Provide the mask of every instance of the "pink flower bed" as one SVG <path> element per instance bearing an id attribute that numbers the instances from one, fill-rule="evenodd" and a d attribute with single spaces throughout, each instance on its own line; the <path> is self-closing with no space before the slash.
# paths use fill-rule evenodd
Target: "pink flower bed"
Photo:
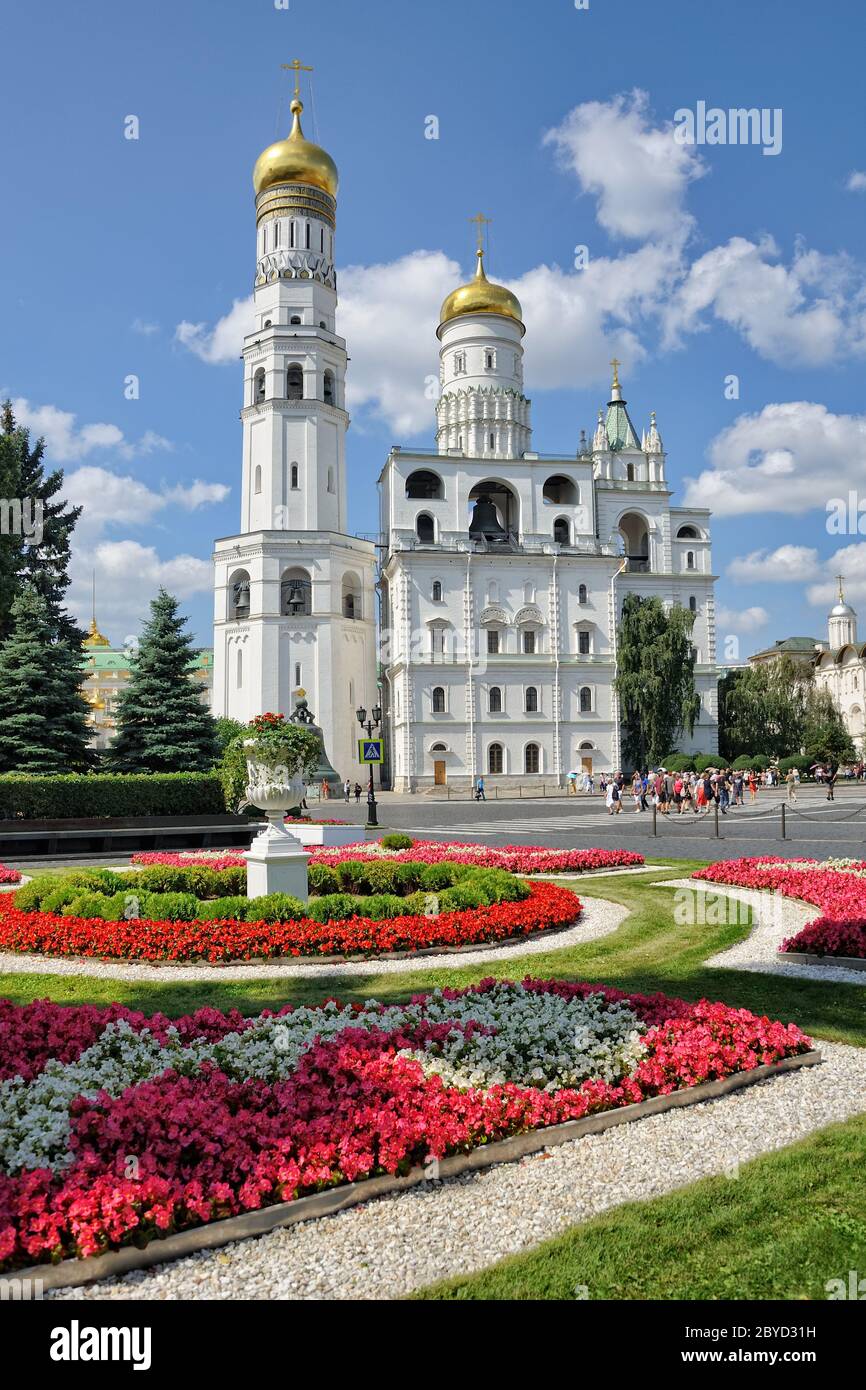
<path id="1" fill-rule="evenodd" d="M 13 884 L 20 883 L 22 876 L 18 870 L 0 864 L 0 885 Z"/>
<path id="2" fill-rule="evenodd" d="M 786 896 L 814 904 L 820 909 L 822 915 L 806 925 L 798 934 L 782 942 L 782 952 L 809 952 L 822 955 L 866 957 L 866 879 L 856 872 L 848 872 L 819 866 L 816 860 L 815 867 L 791 867 L 789 861 L 775 857 L 761 857 L 719 862 L 694 873 L 693 878 L 754 889 L 776 891 Z"/>
<path id="3" fill-rule="evenodd" d="M 66 1008 L 43 1001 L 24 1007 L 0 1004 L 0 1070 L 24 1079 L 0 1081 L 0 1112 L 16 1116 L 0 1133 L 0 1263 L 6 1268 L 95 1254 L 381 1173 L 392 1174 L 519 1133 L 642 1101 L 808 1051 L 811 1041 L 796 1027 L 716 1003 L 630 995 L 603 986 L 528 979 L 521 984 L 488 980 L 467 989 L 418 994 L 409 1005 L 322 1005 L 244 1019 L 207 1010 L 174 1023 L 120 1009 Z M 556 1083 L 564 1037 L 579 1054 L 574 1023 L 597 1028 L 593 1058 L 619 1029 L 620 1062 L 601 1075 L 592 1061 L 577 1071 L 575 1084 Z M 501 1032 L 517 1078 L 484 1085 L 462 1083 L 459 1066 L 479 1067 Z M 512 1023 L 515 1011 L 544 1024 L 540 1043 Z M 63 1101 L 63 1125 L 45 1127 L 45 1104 L 57 1115 Z M 21 1154 L 44 1157 L 42 1162 L 19 1162 Z"/>
<path id="4" fill-rule="evenodd" d="M 642 855 L 633 851 L 596 849 L 580 850 L 549 849 L 537 846 L 509 846 L 498 848 L 472 844 L 419 839 L 414 841 L 411 849 L 383 851 L 378 842 L 363 842 L 338 849 L 317 847 L 310 852 L 311 863 L 331 865 L 351 860 L 384 855 L 388 858 L 431 864 L 445 860 L 484 867 L 500 868 L 517 873 L 580 873 L 603 869 L 642 866 L 645 861 Z M 195 852 L 142 852 L 132 855 L 132 862 L 137 864 L 188 865 L 199 863 L 215 868 L 237 867 L 245 864 L 242 850 L 209 853 Z"/>

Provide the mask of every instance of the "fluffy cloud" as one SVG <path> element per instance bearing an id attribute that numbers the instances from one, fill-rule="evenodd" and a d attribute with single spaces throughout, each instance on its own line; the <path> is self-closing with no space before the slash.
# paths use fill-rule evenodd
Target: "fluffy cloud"
<path id="1" fill-rule="evenodd" d="M 188 485 L 178 484 L 157 492 L 136 478 L 116 474 L 95 465 L 85 465 L 69 473 L 64 478 L 64 493 L 68 501 L 85 509 L 74 533 L 78 542 L 90 543 L 110 526 L 126 525 L 145 526 L 157 515 L 174 505 L 191 512 L 206 504 L 222 502 L 231 490 L 223 484 L 212 484 L 197 480 Z"/>
<path id="2" fill-rule="evenodd" d="M 562 164 L 577 176 L 583 192 L 596 197 L 598 224 L 615 236 L 638 239 L 683 235 L 693 224 L 683 205 L 689 183 L 707 172 L 695 149 L 675 141 L 671 122 L 660 127 L 651 125 L 647 94 L 638 90 L 605 102 L 590 101 L 573 108 L 560 125 L 547 132 L 543 141 L 556 149 Z"/>
<path id="3" fill-rule="evenodd" d="M 763 607 L 755 606 L 740 610 L 722 606 L 717 609 L 717 622 L 718 630 L 726 633 L 745 634 L 750 634 L 766 626 L 769 620 L 769 613 Z"/>
<path id="4" fill-rule="evenodd" d="M 858 171 L 852 171 L 846 184 L 847 191 L 859 193 L 866 193 L 866 172 Z"/>
<path id="5" fill-rule="evenodd" d="M 863 459 L 866 455 L 866 415 L 836 415 L 819 403 L 797 401 L 767 405 L 760 413 L 743 415 L 714 439 L 709 451 L 710 467 L 696 479 L 687 479 L 685 506 L 707 506 L 719 516 L 772 512 L 799 514 L 812 510 L 824 511 L 830 501 L 863 484 Z"/>
<path id="6" fill-rule="evenodd" d="M 838 583 L 836 576 L 840 574 L 844 576 L 844 592 L 846 600 L 853 604 L 866 602 L 866 542 L 855 542 L 839 549 L 825 561 L 823 567 L 824 577 L 807 589 L 808 602 L 827 611 L 838 600 Z"/>
<path id="7" fill-rule="evenodd" d="M 181 554 L 162 560 L 153 547 L 128 540 L 103 541 L 91 548 L 76 546 L 70 568 L 72 582 L 68 594 L 69 606 L 80 623 L 87 624 L 91 615 L 91 580 L 95 571 L 98 624 L 116 644 L 128 634 L 136 634 L 149 613 L 149 602 L 161 584 L 181 600 L 210 591 L 213 583 L 212 564 L 190 554 Z"/>
<path id="8" fill-rule="evenodd" d="M 705 329 L 708 315 L 737 331 L 759 355 L 785 366 L 813 366 L 829 363 L 844 351 L 866 352 L 866 300 L 862 275 L 845 256 L 825 256 L 798 243 L 790 265 L 778 264 L 779 250 L 771 236 L 754 243 L 743 237 L 734 237 L 695 260 L 663 315 L 666 346 L 678 345 L 685 334 Z"/>
<path id="9" fill-rule="evenodd" d="M 254 322 L 253 313 L 253 296 L 249 296 L 234 301 L 231 309 L 211 329 L 204 323 L 180 322 L 175 331 L 175 340 L 208 364 L 221 364 L 237 360 L 241 352 L 244 337 L 252 331 Z"/>
<path id="10" fill-rule="evenodd" d="M 816 575 L 819 571 L 818 551 L 812 548 L 799 545 L 787 544 L 772 550 L 757 550 L 746 556 L 734 558 L 728 567 L 727 575 L 739 583 L 770 582 L 802 582 Z"/>
<path id="11" fill-rule="evenodd" d="M 52 405 L 35 406 L 20 396 L 11 402 L 17 423 L 28 428 L 34 437 L 45 436 L 47 457 L 51 463 L 75 462 L 85 458 L 96 450 L 110 449 L 127 460 L 139 455 L 173 450 L 171 442 L 153 431 L 148 431 L 137 441 L 128 441 L 122 430 L 114 424 L 98 423 L 77 426 L 77 415 Z"/>

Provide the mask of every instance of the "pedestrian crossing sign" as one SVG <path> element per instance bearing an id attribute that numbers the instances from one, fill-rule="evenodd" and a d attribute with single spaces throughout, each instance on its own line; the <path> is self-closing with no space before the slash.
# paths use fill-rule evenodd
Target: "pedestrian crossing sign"
<path id="1" fill-rule="evenodd" d="M 359 761 L 363 764 L 374 764 L 383 762 L 382 739 L 361 739 L 359 742 Z"/>

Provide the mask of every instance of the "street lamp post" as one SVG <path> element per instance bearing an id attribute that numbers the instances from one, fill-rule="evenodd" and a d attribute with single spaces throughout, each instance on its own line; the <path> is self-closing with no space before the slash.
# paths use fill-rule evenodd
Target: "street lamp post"
<path id="1" fill-rule="evenodd" d="M 372 738 L 374 731 L 380 726 L 382 713 L 381 708 L 378 704 L 371 709 L 369 720 L 367 716 L 367 710 L 363 707 L 359 707 L 356 712 L 357 719 L 362 729 L 366 731 L 367 737 Z M 369 763 L 369 779 L 367 795 L 367 805 L 368 809 L 367 826 L 378 827 L 377 808 L 374 787 L 373 764 Z"/>

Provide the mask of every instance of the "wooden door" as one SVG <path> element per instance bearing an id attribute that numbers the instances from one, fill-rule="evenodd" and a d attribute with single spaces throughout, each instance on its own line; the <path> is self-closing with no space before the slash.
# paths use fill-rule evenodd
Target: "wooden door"
<path id="1" fill-rule="evenodd" d="M 434 785 L 446 785 L 446 764 L 444 760 L 434 760 Z"/>
<path id="2" fill-rule="evenodd" d="M 584 773 L 591 774 L 593 769 L 593 760 L 591 756 L 582 756 L 581 763 Z"/>

